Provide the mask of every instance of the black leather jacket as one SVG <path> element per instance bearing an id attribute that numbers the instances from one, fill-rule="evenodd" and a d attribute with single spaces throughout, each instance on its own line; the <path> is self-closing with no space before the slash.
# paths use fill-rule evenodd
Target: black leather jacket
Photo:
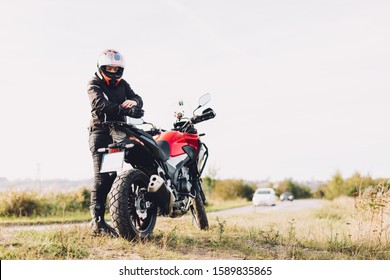
<path id="1" fill-rule="evenodd" d="M 90 131 L 105 131 L 101 124 L 106 121 L 125 121 L 125 109 L 121 105 L 124 101 L 129 99 L 137 101 L 137 106 L 142 107 L 143 103 L 142 98 L 133 91 L 130 86 L 125 80 L 121 79 L 119 83 L 115 86 L 108 86 L 99 76 L 96 72 L 95 75 L 88 83 L 88 94 L 91 106 L 91 111 L 92 117 L 90 123 Z"/>

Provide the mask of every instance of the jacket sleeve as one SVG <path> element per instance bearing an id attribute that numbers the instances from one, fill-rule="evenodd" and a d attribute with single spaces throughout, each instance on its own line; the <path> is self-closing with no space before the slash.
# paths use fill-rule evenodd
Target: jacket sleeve
<path id="1" fill-rule="evenodd" d="M 111 115 L 123 115 L 124 113 L 124 108 L 119 104 L 111 102 L 105 94 L 102 89 L 101 86 L 92 79 L 88 84 L 88 94 L 91 106 L 92 111 L 94 111 Z"/>
<path id="2" fill-rule="evenodd" d="M 143 106 L 143 102 L 142 97 L 136 94 L 135 93 L 130 86 L 125 80 L 124 82 L 126 90 L 126 95 L 127 99 L 133 100 L 137 102 L 137 106 L 142 108 Z"/>

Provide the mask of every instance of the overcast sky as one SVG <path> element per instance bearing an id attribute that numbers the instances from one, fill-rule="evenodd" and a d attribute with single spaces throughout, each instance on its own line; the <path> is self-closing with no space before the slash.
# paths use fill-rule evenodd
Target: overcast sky
<path id="1" fill-rule="evenodd" d="M 121 52 L 128 63 L 123 76 L 144 100 L 146 113 L 144 119 L 164 128 L 170 128 L 173 120 L 172 106 L 181 98 L 195 106 L 200 95 L 210 93 L 213 100 L 208 104 L 218 113 L 216 118 L 198 125 L 199 131 L 207 133 L 203 139 L 210 149 L 209 168 L 216 170 L 219 178 L 238 178 L 252 180 L 292 178 L 296 180 L 329 179 L 339 170 L 345 178 L 356 172 L 375 177 L 389 177 L 390 165 L 390 82 L 390 16 L 390 1 L 332 0 L 315 1 L 305 0 L 287 1 L 267 0 L 165 0 L 147 1 L 57 0 L 15 0 L 2 3 L 0 11 L 1 52 L 0 83 L 1 101 L 0 176 L 11 180 L 20 178 L 61 179 L 86 179 L 92 177 L 92 161 L 88 146 L 87 128 L 90 117 L 90 107 L 86 89 L 87 82 L 94 75 L 98 54 L 108 47 Z"/>

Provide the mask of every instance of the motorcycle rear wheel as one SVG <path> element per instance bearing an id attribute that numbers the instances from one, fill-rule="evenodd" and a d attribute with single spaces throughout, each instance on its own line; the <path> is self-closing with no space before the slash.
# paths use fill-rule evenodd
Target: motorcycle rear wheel
<path id="1" fill-rule="evenodd" d="M 208 220 L 203 201 L 201 196 L 198 192 L 196 196 L 193 200 L 193 204 L 190 207 L 191 213 L 194 221 L 197 226 L 198 227 L 202 230 L 206 230 L 210 227 L 209 226 Z"/>
<path id="2" fill-rule="evenodd" d="M 131 169 L 123 172 L 117 176 L 109 193 L 110 213 L 113 226 L 119 235 L 120 236 L 129 240 L 132 240 L 136 238 L 144 239 L 151 235 L 155 227 L 157 216 L 157 209 L 156 205 L 147 191 L 149 180 L 148 176 L 142 171 L 135 169 Z"/>

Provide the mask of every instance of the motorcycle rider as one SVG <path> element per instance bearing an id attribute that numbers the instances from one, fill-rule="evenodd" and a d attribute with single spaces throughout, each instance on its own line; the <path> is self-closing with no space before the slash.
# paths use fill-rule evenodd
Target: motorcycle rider
<path id="1" fill-rule="evenodd" d="M 118 51 L 111 49 L 107 49 L 101 53 L 98 59 L 97 66 L 98 70 L 93 77 L 88 83 L 88 94 L 91 107 L 91 119 L 89 129 L 89 147 L 92 154 L 94 170 L 94 184 L 91 193 L 91 203 L 90 208 L 92 219 L 91 226 L 94 234 L 99 234 L 104 233 L 116 235 L 114 230 L 104 220 L 105 207 L 108 193 L 116 176 L 116 173 L 100 173 L 102 158 L 102 153 L 96 152 L 100 148 L 106 147 L 113 142 L 108 129 L 102 126 L 102 123 L 106 121 L 124 121 L 126 116 L 137 118 L 142 117 L 144 112 L 142 108 L 143 104 L 142 98 L 134 92 L 130 86 L 122 77 L 125 66 L 124 60 L 122 56 Z"/>

